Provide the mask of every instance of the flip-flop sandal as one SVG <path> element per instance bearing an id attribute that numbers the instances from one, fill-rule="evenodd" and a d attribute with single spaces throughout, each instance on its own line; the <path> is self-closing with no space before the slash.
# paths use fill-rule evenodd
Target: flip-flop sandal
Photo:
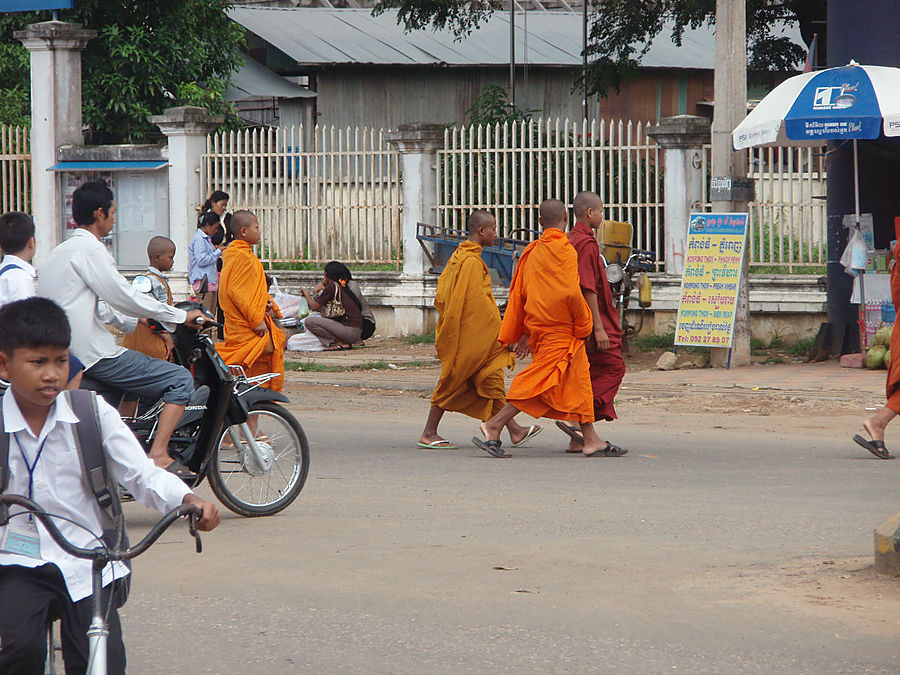
<path id="1" fill-rule="evenodd" d="M 857 444 L 871 452 L 872 454 L 881 459 L 894 459 L 886 447 L 884 441 L 874 440 L 868 440 L 857 434 L 852 437 Z"/>
<path id="2" fill-rule="evenodd" d="M 197 475 L 179 461 L 175 460 L 164 469 L 168 472 L 187 482 L 196 480 Z"/>
<path id="3" fill-rule="evenodd" d="M 583 444 L 583 437 L 578 428 L 569 425 L 562 421 L 557 421 L 555 424 L 561 431 L 577 442 Z"/>
<path id="4" fill-rule="evenodd" d="M 417 442 L 417 447 L 428 449 L 458 449 L 457 445 L 445 439 L 441 439 L 428 443 L 421 441 Z"/>
<path id="5" fill-rule="evenodd" d="M 592 453 L 584 455 L 586 457 L 617 457 L 622 456 L 628 453 L 628 450 L 615 445 L 608 441 L 605 449 L 595 451 Z"/>
<path id="6" fill-rule="evenodd" d="M 500 440 L 484 440 L 473 436 L 472 441 L 475 445 L 475 446 L 483 450 L 492 456 L 498 458 L 507 458 L 513 456 L 505 452 L 501 447 L 502 443 Z"/>
<path id="7" fill-rule="evenodd" d="M 518 442 L 512 443 L 512 447 L 517 448 L 525 444 L 530 440 L 540 434 L 543 429 L 543 427 L 539 425 L 531 425 L 529 428 L 527 433 L 523 439 Z"/>

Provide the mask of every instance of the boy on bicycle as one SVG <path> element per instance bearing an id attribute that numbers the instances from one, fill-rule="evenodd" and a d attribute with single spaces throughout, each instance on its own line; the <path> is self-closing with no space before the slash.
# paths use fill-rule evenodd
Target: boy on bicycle
<path id="1" fill-rule="evenodd" d="M 36 297 L 7 304 L 0 311 L 0 377 L 10 382 L 10 388 L 0 400 L 0 420 L 9 439 L 9 483 L 6 491 L 30 498 L 51 513 L 62 517 L 55 522 L 64 536 L 77 547 L 96 547 L 102 529 L 100 505 L 85 481 L 75 439 L 77 420 L 65 394 L 60 396 L 66 381 L 71 333 L 65 312 L 51 300 Z M 85 673 L 88 654 L 87 630 L 91 619 L 91 562 L 69 556 L 58 547 L 39 522 L 12 509 L 9 524 L 0 528 L 0 674 L 42 673 L 46 652 L 46 625 L 51 608 L 61 619 L 62 650 L 67 673 Z M 97 401 L 103 449 L 112 478 L 124 486 L 141 504 L 164 512 L 183 504 L 196 504 L 203 512 L 198 529 L 210 531 L 221 522 L 217 506 L 194 495 L 178 477 L 154 464 L 113 408 L 98 397 Z M 109 614 L 108 673 L 125 673 L 125 655 L 118 613 L 113 605 Z M 113 590 L 113 581 L 129 574 L 127 568 L 115 562 L 104 570 L 104 604 Z"/>

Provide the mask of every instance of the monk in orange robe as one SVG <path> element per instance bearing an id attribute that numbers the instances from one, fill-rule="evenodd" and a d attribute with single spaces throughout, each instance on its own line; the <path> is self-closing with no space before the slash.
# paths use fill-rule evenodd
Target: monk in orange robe
<path id="1" fill-rule="evenodd" d="M 269 373 L 279 373 L 278 377 L 268 381 L 265 386 L 279 392 L 283 386 L 285 335 L 275 320 L 281 317 L 280 310 L 269 295 L 263 266 L 251 248 L 259 242 L 261 234 L 257 218 L 250 211 L 240 210 L 232 215 L 230 229 L 234 238 L 222 254 L 223 266 L 220 278 L 219 303 L 225 315 L 225 343 L 217 345 L 217 350 L 228 365 L 241 365 L 249 377 Z"/>
<path id="2" fill-rule="evenodd" d="M 509 300 L 498 338 L 503 345 L 515 345 L 514 350 L 521 357 L 532 351 L 533 362 L 514 378 L 507 395 L 507 402 L 502 411 L 480 426 L 484 439 L 473 437 L 473 444 L 496 457 L 509 457 L 501 447 L 500 431 L 510 418 L 522 411 L 534 417 L 547 417 L 579 424 L 584 438 L 582 454 L 589 457 L 599 456 L 610 449 L 609 444 L 599 439 L 593 427 L 594 407 L 584 340 L 592 331 L 591 314 L 580 288 L 576 252 L 564 234 L 569 220 L 565 205 L 555 198 L 543 202 L 540 207 L 540 222 L 543 228 L 542 236 L 526 248 L 519 261 L 511 284 Z"/>
<path id="3" fill-rule="evenodd" d="M 872 440 L 868 440 L 858 434 L 853 436 L 853 440 L 880 459 L 894 459 L 885 444 L 885 433 L 887 425 L 900 413 L 900 356 L 900 328 L 896 321 L 891 336 L 890 346 L 891 358 L 887 373 L 886 386 L 886 404 L 862 424 Z M 900 241 L 893 250 L 894 258 L 891 273 L 890 285 L 892 301 L 896 310 L 900 313 Z"/>
<path id="4" fill-rule="evenodd" d="M 617 418 L 613 401 L 625 375 L 625 364 L 622 355 L 622 332 L 595 233 L 603 223 L 603 203 L 598 195 L 589 191 L 578 193 L 573 202 L 576 223 L 566 236 L 577 252 L 579 278 L 582 292 L 591 311 L 593 331 L 586 341 L 586 351 L 590 367 L 590 376 L 593 394 L 595 420 L 613 421 Z M 580 431 L 560 420 L 556 425 L 572 439 L 566 452 L 575 453 L 583 451 Z M 606 456 L 620 456 L 626 454 L 627 450 L 611 446 Z"/>
<path id="5" fill-rule="evenodd" d="M 436 332 L 435 347 L 441 362 L 441 375 L 431 400 L 432 405 L 423 431 L 417 444 L 421 448 L 453 449 L 459 447 L 438 435 L 438 425 L 445 411 L 459 412 L 483 421 L 500 412 L 506 402 L 503 368 L 514 366 L 515 359 L 510 349 L 497 343 L 501 319 L 492 291 L 489 272 L 481 256 L 483 247 L 492 245 L 496 237 L 496 219 L 486 210 L 475 210 L 467 221 L 468 239 L 462 242 L 449 260 L 438 281 L 435 302 L 439 315 Z M 543 428 L 537 424 L 525 429 L 511 418 L 506 424 L 513 446 L 518 447 L 538 434 Z"/>

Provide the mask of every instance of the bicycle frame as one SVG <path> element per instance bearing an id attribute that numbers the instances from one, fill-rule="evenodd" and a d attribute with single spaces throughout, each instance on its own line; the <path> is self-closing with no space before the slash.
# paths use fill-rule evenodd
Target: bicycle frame
<path id="1" fill-rule="evenodd" d="M 173 522 L 184 516 L 189 516 L 189 532 L 195 538 L 197 554 L 202 552 L 202 545 L 196 523 L 203 513 L 195 504 L 183 504 L 165 514 L 144 538 L 137 545 L 125 549 L 111 550 L 105 545 L 89 549 L 74 546 L 65 538 L 52 521 L 53 515 L 46 512 L 36 503 L 20 495 L 12 494 L 0 494 L 0 526 L 6 525 L 10 517 L 8 511 L 10 505 L 20 506 L 33 515 L 42 523 L 51 537 L 65 552 L 74 557 L 92 561 L 92 620 L 87 632 L 89 647 L 89 654 L 87 675 L 107 675 L 107 640 L 109 632 L 103 610 L 102 593 L 102 573 L 107 564 L 116 561 L 130 560 L 145 552 Z"/>

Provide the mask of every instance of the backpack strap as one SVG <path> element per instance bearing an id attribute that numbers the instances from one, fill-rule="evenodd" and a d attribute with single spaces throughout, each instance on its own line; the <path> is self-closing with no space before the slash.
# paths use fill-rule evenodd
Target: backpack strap
<path id="1" fill-rule="evenodd" d="M 3 419 L 2 406 L 3 397 L 0 397 L 0 494 L 4 493 L 8 487 L 10 474 L 9 463 L 9 435 L 5 430 Z M 8 523 L 9 517 L 9 506 L 3 503 L 0 507 L 0 526 L 4 526 Z"/>
<path id="2" fill-rule="evenodd" d="M 21 269 L 18 265 L 10 264 L 0 268 L 0 276 L 1 276 L 8 271 L 12 269 Z"/>
<path id="3" fill-rule="evenodd" d="M 84 478 L 89 489 L 94 494 L 101 509 L 102 516 L 106 522 L 103 534 L 103 540 L 109 547 L 118 547 L 125 541 L 124 526 L 124 519 L 117 485 L 109 473 L 103 448 L 96 393 L 92 391 L 78 389 L 66 391 L 72 409 L 79 421 L 76 427 L 75 439 L 77 444 L 82 465 Z"/>

